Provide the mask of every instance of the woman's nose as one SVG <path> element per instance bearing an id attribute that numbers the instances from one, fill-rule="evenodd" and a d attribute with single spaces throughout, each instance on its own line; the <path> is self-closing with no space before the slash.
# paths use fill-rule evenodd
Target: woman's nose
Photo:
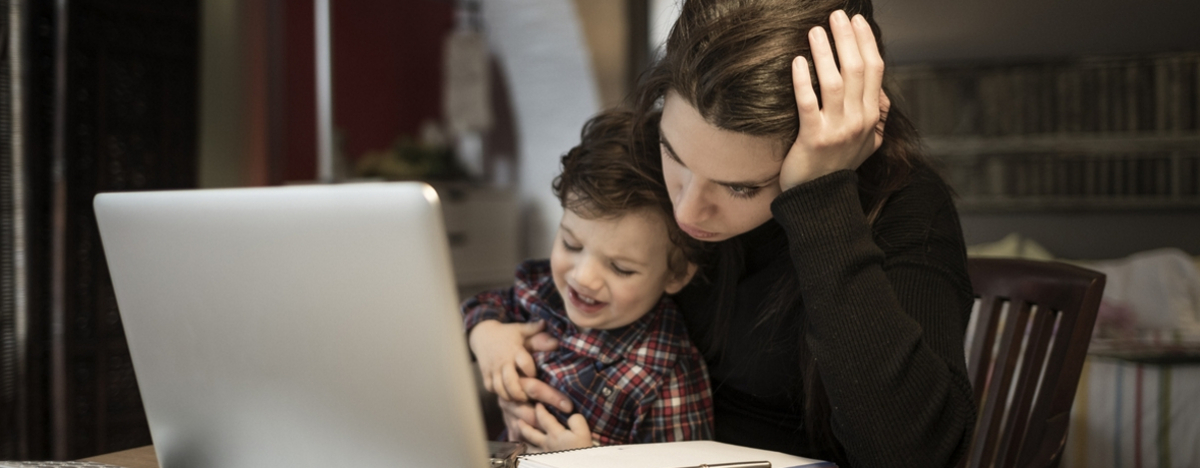
<path id="1" fill-rule="evenodd" d="M 710 201 L 703 185 L 693 179 L 682 182 L 674 207 L 676 217 L 679 222 L 692 225 L 698 225 L 711 217 L 716 207 Z"/>

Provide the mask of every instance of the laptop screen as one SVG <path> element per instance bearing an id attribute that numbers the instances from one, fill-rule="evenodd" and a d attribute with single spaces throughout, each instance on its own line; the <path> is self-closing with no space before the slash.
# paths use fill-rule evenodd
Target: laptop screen
<path id="1" fill-rule="evenodd" d="M 393 183 L 100 194 L 95 200 L 95 211 L 153 440 L 163 468 L 202 467 L 477 466 L 487 457 L 479 405 L 459 316 L 447 244 L 436 193 L 424 183 Z"/>

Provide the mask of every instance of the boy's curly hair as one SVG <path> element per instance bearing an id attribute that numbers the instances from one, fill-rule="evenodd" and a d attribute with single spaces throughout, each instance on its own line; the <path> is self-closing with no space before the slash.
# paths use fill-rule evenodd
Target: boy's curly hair
<path id="1" fill-rule="evenodd" d="M 704 245 L 682 232 L 674 220 L 673 206 L 660 173 L 642 163 L 632 152 L 635 146 L 647 147 L 633 144 L 635 115 L 630 109 L 614 108 L 602 112 L 586 122 L 581 133 L 581 142 L 561 157 L 562 173 L 553 180 L 552 188 L 564 208 L 589 219 L 618 217 L 640 209 L 651 209 L 661 214 L 670 240 L 679 250 L 669 255 L 668 267 L 674 272 L 686 271 L 687 262 L 700 264 Z M 657 128 L 647 129 L 637 133 L 639 137 L 653 137 L 657 141 Z"/>

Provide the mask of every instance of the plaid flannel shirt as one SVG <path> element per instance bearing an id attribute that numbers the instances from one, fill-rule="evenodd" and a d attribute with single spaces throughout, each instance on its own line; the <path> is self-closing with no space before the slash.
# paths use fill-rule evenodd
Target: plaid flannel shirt
<path id="1" fill-rule="evenodd" d="M 665 295 L 653 310 L 628 326 L 610 330 L 580 329 L 566 315 L 563 302 L 554 285 L 548 260 L 529 260 L 518 266 L 514 287 L 482 293 L 462 303 L 465 330 L 470 330 L 483 320 L 498 320 L 505 323 L 545 320 L 547 332 L 560 341 L 555 351 L 534 353 L 539 378 L 566 394 L 572 400 L 575 409 L 587 419 L 595 441 L 601 445 L 713 439 L 713 405 L 707 369 L 701 355 L 688 339 L 683 321 L 672 300 Z M 566 416 L 547 406 L 565 426 Z"/>

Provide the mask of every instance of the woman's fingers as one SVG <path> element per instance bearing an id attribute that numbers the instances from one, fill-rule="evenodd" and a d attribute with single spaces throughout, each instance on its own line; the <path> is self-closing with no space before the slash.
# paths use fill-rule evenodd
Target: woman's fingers
<path id="1" fill-rule="evenodd" d="M 571 412 L 573 405 L 569 398 L 564 394 L 548 384 L 538 379 L 530 377 L 524 377 L 521 379 L 522 387 L 529 399 L 552 405 L 564 412 Z"/>
<path id="2" fill-rule="evenodd" d="M 810 47 L 821 93 L 821 112 L 825 119 L 837 121 L 845 115 L 855 120 L 862 116 L 875 116 L 874 110 L 879 108 L 878 91 L 882 84 L 884 65 L 873 34 L 867 21 L 860 14 L 850 19 L 842 9 L 830 15 L 830 32 L 838 60 L 834 61 L 834 51 L 830 44 L 829 34 L 821 27 L 814 28 L 809 32 Z M 811 79 L 805 79 L 797 73 L 795 61 L 793 67 L 793 82 L 796 89 L 798 107 L 809 105 L 807 96 L 803 95 L 805 88 L 811 88 Z M 802 81 L 807 81 L 808 85 L 802 87 Z"/>
<path id="3" fill-rule="evenodd" d="M 546 433 L 538 430 L 522 420 L 518 420 L 517 425 L 522 439 L 530 444 L 539 448 L 542 448 L 546 446 L 547 437 Z"/>
<path id="4" fill-rule="evenodd" d="M 799 118 L 799 135 L 785 157 L 780 175 L 781 188 L 786 189 L 838 170 L 858 168 L 882 143 L 882 121 L 890 105 L 882 91 L 884 65 L 868 21 L 859 14 L 850 19 L 844 11 L 836 11 L 829 16 L 829 35 L 823 27 L 811 28 L 808 38 L 819 93 L 815 91 L 808 62 L 801 56 L 792 61 L 792 77 Z"/>
<path id="5" fill-rule="evenodd" d="M 852 115 L 856 112 L 860 112 L 861 108 L 856 106 L 863 102 L 864 90 L 864 74 L 863 61 L 860 51 L 860 44 L 857 37 L 857 31 L 844 11 L 839 10 L 830 15 L 830 27 L 840 64 L 843 87 L 843 98 L 846 111 Z"/>
<path id="6" fill-rule="evenodd" d="M 799 114 L 799 124 L 802 131 L 807 128 L 815 128 L 821 124 L 820 106 L 812 82 L 807 60 L 802 56 L 796 56 L 792 63 L 792 74 L 794 91 Z"/>
<path id="7" fill-rule="evenodd" d="M 558 432 L 565 431 L 566 429 L 543 405 L 539 403 L 536 407 L 537 424 L 543 429 L 546 434 L 552 434 Z"/>
<path id="8" fill-rule="evenodd" d="M 824 29 L 820 27 L 814 27 L 809 34 L 810 47 L 821 91 L 822 107 L 824 117 L 837 119 L 841 117 L 844 98 L 844 83 L 835 61 L 829 40 Z"/>
<path id="9" fill-rule="evenodd" d="M 533 405 L 526 403 L 517 403 L 502 399 L 497 399 L 498 403 L 501 410 L 508 437 L 510 441 L 517 441 L 521 439 L 522 432 L 519 424 L 522 420 L 527 424 L 535 423 L 536 417 Z"/>
<path id="10" fill-rule="evenodd" d="M 882 89 L 882 84 L 885 66 L 877 45 L 874 34 L 865 18 L 861 15 L 855 15 L 851 22 L 857 42 L 857 48 L 860 54 L 863 66 L 863 92 L 864 103 L 868 109 L 880 108 L 880 95 L 872 90 Z"/>
<path id="11" fill-rule="evenodd" d="M 529 403 L 523 403 L 513 402 L 508 400 L 498 399 L 498 403 L 506 422 L 511 421 L 514 426 L 517 419 L 522 420 L 531 425 L 536 423 L 536 416 L 533 404 Z"/>

